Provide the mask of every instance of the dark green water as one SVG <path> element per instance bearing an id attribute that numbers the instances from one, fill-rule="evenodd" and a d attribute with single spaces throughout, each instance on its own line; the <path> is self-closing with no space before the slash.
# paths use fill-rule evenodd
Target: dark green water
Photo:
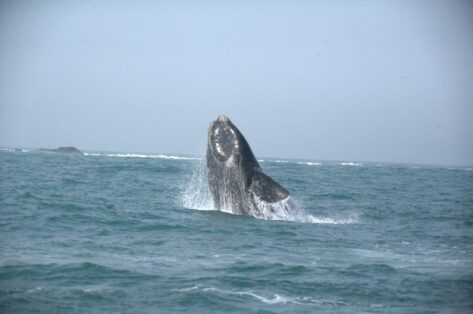
<path id="1" fill-rule="evenodd" d="M 262 169 L 290 190 L 299 212 L 279 220 L 263 220 L 209 210 L 209 203 L 200 161 L 192 159 L 169 159 L 164 156 L 118 155 L 77 156 L 52 153 L 0 151 L 0 313 L 171 313 L 175 312 L 198 313 L 240 312 L 245 313 L 470 313 L 473 309 L 473 169 L 367 163 L 357 164 L 329 162 L 314 163 L 268 160 L 261 162 Z"/>

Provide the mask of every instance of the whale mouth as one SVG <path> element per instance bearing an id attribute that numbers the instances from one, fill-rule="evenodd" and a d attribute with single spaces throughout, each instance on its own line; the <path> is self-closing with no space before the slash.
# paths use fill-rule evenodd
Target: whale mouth
<path id="1" fill-rule="evenodd" d="M 222 115 L 216 120 L 211 123 L 209 130 L 209 145 L 216 158 L 220 161 L 224 161 L 228 159 L 231 155 L 235 153 L 239 147 L 239 142 L 235 131 L 232 123 L 227 117 Z"/>

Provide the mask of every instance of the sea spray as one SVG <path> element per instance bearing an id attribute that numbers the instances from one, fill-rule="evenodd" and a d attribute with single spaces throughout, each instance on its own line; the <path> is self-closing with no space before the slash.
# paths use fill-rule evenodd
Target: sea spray
<path id="1" fill-rule="evenodd" d="M 349 217 L 322 217 L 309 214 L 304 210 L 304 204 L 299 200 L 289 195 L 289 197 L 279 202 L 273 203 L 268 203 L 254 196 L 254 201 L 258 208 L 258 212 L 252 212 L 250 215 L 258 219 L 281 221 L 287 221 L 303 223 L 322 224 L 353 224 L 359 221 L 358 215 L 353 215 Z M 212 197 L 208 186 L 207 167 L 205 163 L 205 159 L 201 158 L 199 161 L 192 164 L 192 169 L 183 190 L 181 200 L 184 207 L 197 210 L 217 210 L 213 205 Z M 234 209 L 225 207 L 219 211 L 231 214 L 235 214 Z"/>
<path id="2" fill-rule="evenodd" d="M 182 194 L 182 203 L 184 207 L 199 210 L 215 210 L 210 192 L 208 185 L 207 173 L 207 169 L 204 159 L 201 159 L 197 162 L 193 163 L 193 167 Z"/>

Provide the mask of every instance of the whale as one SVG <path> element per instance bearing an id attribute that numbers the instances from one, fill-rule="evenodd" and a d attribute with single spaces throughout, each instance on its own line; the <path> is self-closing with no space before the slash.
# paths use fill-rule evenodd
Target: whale
<path id="1" fill-rule="evenodd" d="M 208 131 L 208 142 L 206 156 L 209 189 L 215 209 L 240 215 L 244 214 L 260 218 L 269 218 L 274 215 L 287 213 L 290 209 L 291 205 L 288 201 L 290 192 L 269 176 L 263 172 L 248 143 L 243 135 L 227 116 L 221 115 L 210 123 Z"/>

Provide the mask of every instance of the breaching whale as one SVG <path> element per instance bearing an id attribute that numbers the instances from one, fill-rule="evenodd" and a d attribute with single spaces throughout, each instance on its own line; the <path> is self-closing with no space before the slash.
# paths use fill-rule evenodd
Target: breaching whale
<path id="1" fill-rule="evenodd" d="M 216 120 L 211 122 L 208 131 L 208 141 L 206 157 L 207 161 L 209 189 L 216 209 L 237 214 L 246 214 L 260 218 L 268 218 L 272 216 L 287 213 L 290 206 L 288 202 L 289 192 L 272 178 L 263 173 L 248 143 L 236 126 L 232 123 L 228 117 L 222 115 Z"/>

